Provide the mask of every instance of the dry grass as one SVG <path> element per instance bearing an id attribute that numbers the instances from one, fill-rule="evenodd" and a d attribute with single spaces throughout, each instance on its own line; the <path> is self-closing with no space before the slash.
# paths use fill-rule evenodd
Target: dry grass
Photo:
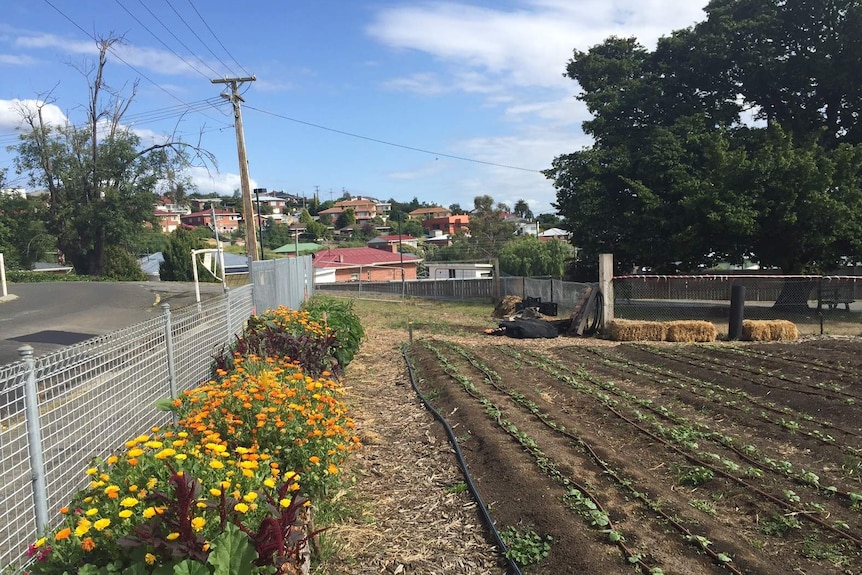
<path id="1" fill-rule="evenodd" d="M 608 337 L 615 341 L 665 341 L 667 333 L 667 323 L 655 321 L 639 321 L 621 320 L 615 319 L 606 325 L 606 332 Z"/>
<path id="2" fill-rule="evenodd" d="M 799 337 L 799 332 L 796 325 L 789 321 L 783 320 L 744 320 L 742 328 L 742 339 L 748 341 L 796 341 Z"/>
<path id="3" fill-rule="evenodd" d="M 667 322 L 666 340 L 670 342 L 682 342 L 686 343 L 703 342 L 714 342 L 717 338 L 717 330 L 714 324 L 710 322 L 698 320 L 693 320 L 689 321 L 677 321 Z"/>

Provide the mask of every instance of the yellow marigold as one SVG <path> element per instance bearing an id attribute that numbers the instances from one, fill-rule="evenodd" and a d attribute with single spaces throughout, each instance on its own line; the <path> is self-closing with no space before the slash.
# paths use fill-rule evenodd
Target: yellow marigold
<path id="1" fill-rule="evenodd" d="M 47 541 L 47 537 L 42 537 L 37 540 L 33 545 L 33 547 L 37 549 L 42 547 Z"/>
<path id="2" fill-rule="evenodd" d="M 165 448 L 154 455 L 155 459 L 163 460 L 176 455 L 176 451 L 172 448 Z"/>
<path id="3" fill-rule="evenodd" d="M 240 502 L 241 503 L 237 503 L 234 507 L 234 510 L 240 513 L 245 513 L 249 510 L 249 506 L 247 504 Z"/>
<path id="4" fill-rule="evenodd" d="M 89 532 L 92 525 L 90 521 L 85 518 L 81 518 L 78 522 L 75 531 L 74 529 L 74 534 L 79 538 Z"/>
<path id="5" fill-rule="evenodd" d="M 137 437 L 133 440 L 137 443 L 143 443 L 149 441 L 150 437 L 149 435 L 141 435 Z"/>
<path id="6" fill-rule="evenodd" d="M 275 488 L 276 484 L 274 479 L 270 478 L 266 478 L 263 482 L 265 486 L 271 489 Z"/>
<path id="7" fill-rule="evenodd" d="M 248 503 L 252 503 L 253 502 L 257 499 L 258 495 L 256 492 L 250 492 L 243 496 L 243 500 Z"/>
<path id="8" fill-rule="evenodd" d="M 149 565 L 153 565 L 154 564 L 156 560 L 156 556 L 151 553 L 147 552 L 144 558 L 145 562 Z"/>
<path id="9" fill-rule="evenodd" d="M 72 533 L 72 528 L 66 527 L 55 534 L 55 540 L 59 541 L 62 540 L 68 539 Z"/>
<path id="10" fill-rule="evenodd" d="M 114 464 L 118 461 L 118 457 L 114 455 L 110 455 L 106 460 L 109 465 L 113 465 Z"/>
<path id="11" fill-rule="evenodd" d="M 134 514 L 133 513 L 130 509 L 122 509 L 118 514 L 119 517 L 125 519 L 130 517 Z"/>
<path id="12" fill-rule="evenodd" d="M 206 520 L 202 517 L 196 517 L 191 520 L 192 527 L 196 531 L 200 531 L 206 524 Z"/>
<path id="13" fill-rule="evenodd" d="M 119 486 L 115 485 L 110 485 L 104 489 L 104 493 L 111 499 L 116 499 L 118 496 L 120 490 Z"/>
<path id="14" fill-rule="evenodd" d="M 139 500 L 133 497 L 127 497 L 120 501 L 120 506 L 129 508 L 133 507 L 139 503 Z"/>
<path id="15" fill-rule="evenodd" d="M 97 514 L 98 514 L 98 508 L 90 508 L 85 511 L 85 515 L 89 517 L 93 516 Z"/>
<path id="16" fill-rule="evenodd" d="M 209 464 L 209 466 L 213 469 L 223 469 L 224 465 L 221 461 L 217 460 L 211 460 Z"/>
<path id="17" fill-rule="evenodd" d="M 338 467 L 334 464 L 331 464 L 328 466 L 328 470 L 327 470 L 330 475 L 335 475 L 339 473 L 339 471 Z"/>
<path id="18" fill-rule="evenodd" d="M 93 523 L 93 528 L 97 530 L 97 531 L 101 531 L 107 528 L 111 524 L 111 520 L 107 518 L 102 518 Z"/>
<path id="19" fill-rule="evenodd" d="M 127 455 L 132 458 L 141 456 L 144 452 L 143 450 L 137 447 L 134 447 L 127 452 Z"/>
<path id="20" fill-rule="evenodd" d="M 152 477 L 148 480 L 147 484 L 147 488 L 148 490 L 152 490 L 158 483 L 158 479 L 154 478 L 156 477 Z"/>
<path id="21" fill-rule="evenodd" d="M 97 468 L 88 468 L 85 472 L 86 475 L 92 476 L 99 472 Z"/>
<path id="22" fill-rule="evenodd" d="M 178 539 L 181 535 L 177 532 L 170 532 L 166 537 L 167 540 L 172 541 Z"/>
<path id="23" fill-rule="evenodd" d="M 144 518 L 148 519 L 153 517 L 156 515 L 156 511 L 155 507 L 148 507 L 143 510 L 142 514 Z"/>
<path id="24" fill-rule="evenodd" d="M 286 508 L 290 506 L 291 500 L 287 498 L 284 498 L 279 501 L 280 506 L 284 508 Z"/>
<path id="25" fill-rule="evenodd" d="M 215 497 L 220 497 L 222 493 L 221 490 L 220 490 L 216 488 L 211 488 L 209 491 L 212 496 Z"/>
<path id="26" fill-rule="evenodd" d="M 163 447 L 163 443 L 161 441 L 153 440 L 152 441 L 148 441 L 144 443 L 145 446 L 151 449 L 160 449 Z"/>

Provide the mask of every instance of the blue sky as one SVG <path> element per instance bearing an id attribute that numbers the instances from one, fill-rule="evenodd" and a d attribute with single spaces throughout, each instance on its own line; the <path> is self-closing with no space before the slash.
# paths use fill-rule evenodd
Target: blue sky
<path id="1" fill-rule="evenodd" d="M 590 144 L 580 128 L 587 110 L 576 98 L 578 84 L 562 75 L 574 49 L 585 50 L 612 35 L 634 36 L 651 49 L 658 37 L 703 20 L 706 0 L 519 0 L 424 2 L 401 0 L 230 1 L 210 0 L 5 0 L 0 30 L 0 162 L 13 186 L 26 187 L 25 178 L 16 176 L 7 146 L 15 142 L 21 107 L 47 100 L 46 115 L 57 122 L 83 123 L 89 87 L 83 73 L 98 55 L 94 37 L 123 36 L 123 40 L 108 57 L 105 83 L 128 97 L 136 79 L 138 89 L 125 119 L 144 139 L 161 138 L 176 131 L 186 142 L 199 143 L 217 157 L 217 168 L 193 168 L 189 174 L 200 191 L 230 195 L 240 186 L 235 134 L 228 102 L 218 97 L 224 86 L 210 83 L 212 78 L 254 75 L 258 79 L 244 85 L 243 119 L 252 187 L 337 199 L 345 190 L 353 195 L 471 207 L 476 196 L 486 194 L 510 206 L 524 198 L 535 213 L 553 213 L 554 189 L 540 171 L 549 168 L 554 157 Z"/>

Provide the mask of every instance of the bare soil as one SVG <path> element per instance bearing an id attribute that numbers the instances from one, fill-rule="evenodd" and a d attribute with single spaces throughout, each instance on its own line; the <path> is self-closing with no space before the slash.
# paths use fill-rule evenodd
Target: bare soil
<path id="1" fill-rule="evenodd" d="M 507 568 L 482 521 L 443 431 L 412 389 L 400 346 L 405 345 L 420 390 L 453 428 L 470 474 L 498 528 L 530 529 L 552 541 L 547 559 L 521 568 L 526 574 L 642 573 L 862 574 L 862 421 L 858 407 L 862 399 L 862 340 L 855 338 L 808 338 L 797 343 L 623 344 L 588 338 L 521 340 L 482 335 L 481 328 L 493 326 L 495 321 L 439 312 L 434 321 L 415 320 L 412 344 L 399 319 L 368 323 L 368 338 L 345 376 L 358 428 L 366 444 L 351 460 L 347 473 L 353 486 L 345 496 L 358 510 L 326 531 L 333 553 L 315 573 L 504 574 Z M 376 318 L 386 313 L 385 304 L 374 304 Z"/>
<path id="2" fill-rule="evenodd" d="M 799 573 L 811 574 L 862 573 L 862 515 L 859 510 L 862 434 L 858 403 L 862 401 L 860 342 L 856 340 L 812 340 L 791 344 L 735 344 L 693 345 L 637 344 L 604 345 L 524 343 L 495 338 L 466 343 L 437 338 L 415 342 L 410 351 L 424 393 L 457 429 L 469 468 L 499 527 L 528 525 L 541 535 L 554 538 L 547 559 L 526 569 L 530 573 L 631 573 L 634 563 L 644 572 L 699 574 L 730 572 L 752 574 Z"/>

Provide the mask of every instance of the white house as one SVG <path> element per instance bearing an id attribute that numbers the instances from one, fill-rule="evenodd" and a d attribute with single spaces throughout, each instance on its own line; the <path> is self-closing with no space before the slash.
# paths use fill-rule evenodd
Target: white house
<path id="1" fill-rule="evenodd" d="M 480 279 L 493 277 L 493 264 L 489 263 L 467 263 L 445 262 L 430 262 L 426 264 L 429 279 Z"/>

